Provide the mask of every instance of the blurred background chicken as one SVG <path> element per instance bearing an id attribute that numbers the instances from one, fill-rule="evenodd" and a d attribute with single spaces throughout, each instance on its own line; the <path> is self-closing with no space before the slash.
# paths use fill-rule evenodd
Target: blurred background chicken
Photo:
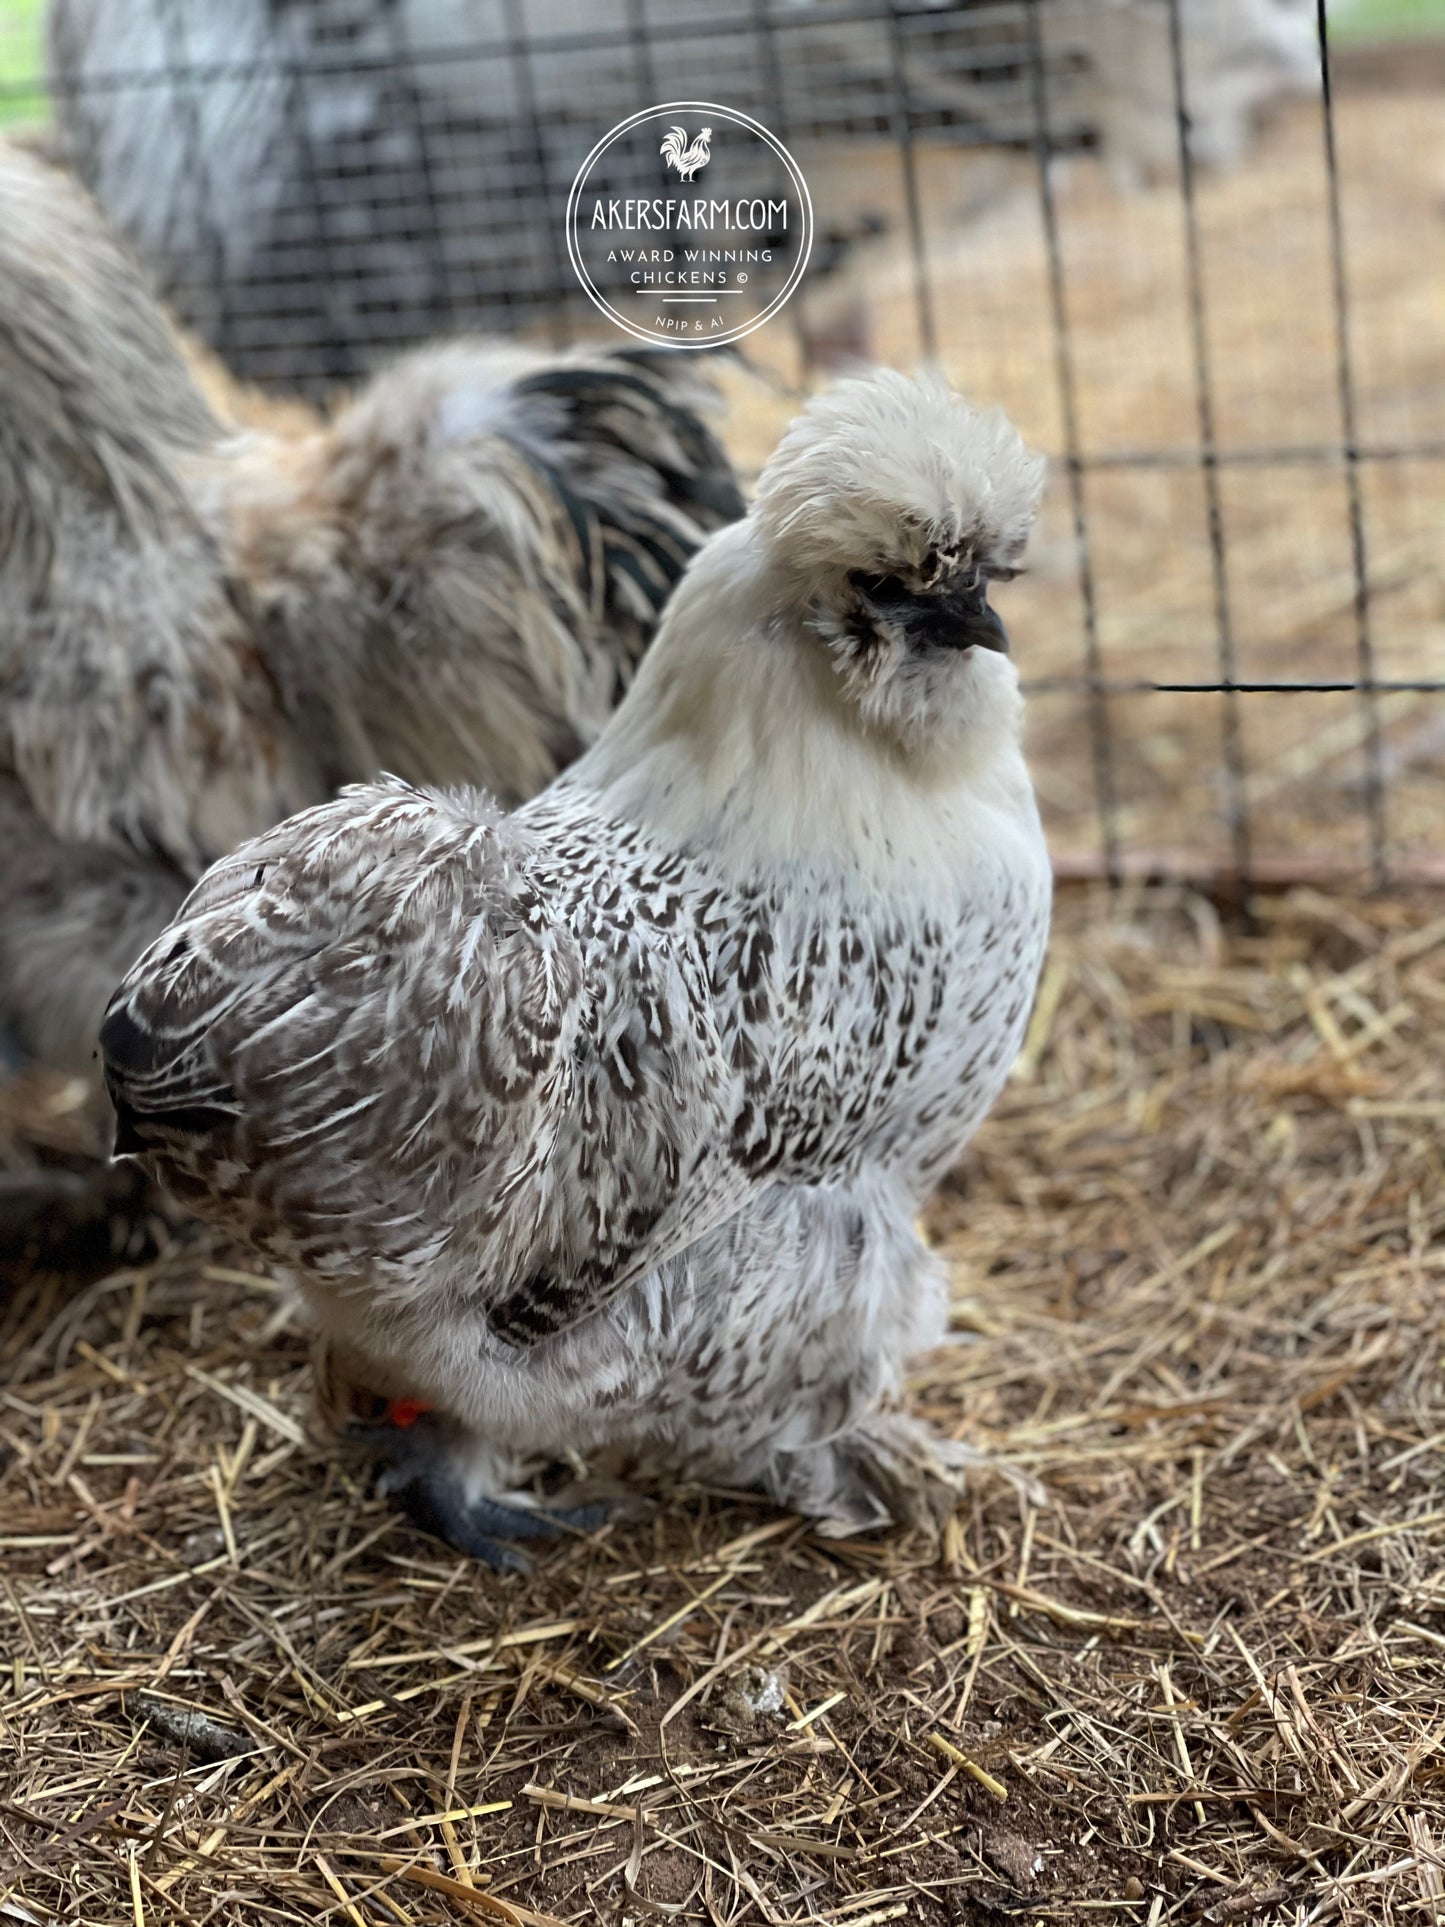
<path id="1" fill-rule="evenodd" d="M 702 536 L 742 511 L 729 465 L 702 416 L 711 394 L 694 358 L 626 351 L 553 355 L 464 341 L 421 352 L 384 373 L 330 424 L 297 439 L 225 430 L 204 401 L 177 338 L 137 272 L 75 182 L 29 153 L 3 145 L 0 155 L 0 1013 L 7 1055 L 86 1071 L 108 993 L 208 863 L 286 814 L 380 768 L 441 782 L 478 775 L 511 802 L 533 793 L 597 734 L 631 675 L 670 589 Z"/>
<path id="2" fill-rule="evenodd" d="M 774 4 L 769 35 L 755 34 L 744 7 L 733 30 L 718 28 L 716 0 L 595 0 L 581 21 L 569 0 L 79 0 L 53 0 L 49 14 L 50 63 L 60 143 L 116 222 L 136 243 L 180 313 L 246 375 L 318 390 L 367 368 L 396 346 L 450 328 L 547 326 L 579 294 L 561 243 L 560 212 L 577 165 L 601 133 L 648 102 L 711 98 L 755 111 L 794 151 L 816 197 L 820 232 L 865 236 L 872 221 L 907 225 L 884 137 L 900 87 L 929 146 L 963 187 L 985 145 L 1032 154 L 1035 98 L 1029 57 L 1037 24 L 1058 148 L 1100 152 L 1117 184 L 1139 184 L 1177 160 L 1169 0 L 1046 0 L 1033 22 L 1031 0 L 901 4 L 895 21 L 823 0 Z M 1271 103 L 1317 84 L 1314 0 L 1178 0 L 1196 157 L 1223 166 L 1241 159 Z M 1011 185 L 985 168 L 994 200 Z M 810 275 L 814 300 L 824 277 L 820 260 Z"/>

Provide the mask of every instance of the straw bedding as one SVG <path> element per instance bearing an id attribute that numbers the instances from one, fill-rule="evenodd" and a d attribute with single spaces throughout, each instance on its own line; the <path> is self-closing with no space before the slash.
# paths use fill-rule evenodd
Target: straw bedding
<path id="1" fill-rule="evenodd" d="M 311 1438 L 305 1342 L 278 1287 L 227 1250 L 200 1244 L 74 1292 L 43 1287 L 15 1309 L 4 1343 L 0 1730 L 1 1919 L 140 1922 L 793 1921 L 1420 1921 L 1445 1912 L 1445 1590 L 1439 1282 L 1445 923 L 1440 900 L 1265 899 L 1253 933 L 1230 933 L 1196 896 L 1066 892 L 1037 1019 L 1018 1075 L 929 1222 L 955 1276 L 958 1341 L 923 1366 L 914 1394 L 939 1425 L 1006 1456 L 1042 1481 L 1043 1506 L 985 1484 L 938 1549 L 897 1536 L 829 1543 L 743 1494 L 686 1492 L 542 1556 L 533 1575 L 496 1578 L 417 1535 L 370 1494 L 363 1467 Z"/>
<path id="2" fill-rule="evenodd" d="M 1445 1392 L 1440 1375 L 1445 1051 L 1445 899 L 1265 895 L 1246 930 L 1183 890 L 1067 891 L 1021 1068 L 928 1224 L 954 1272 L 958 1341 L 922 1366 L 914 1395 L 936 1422 L 1037 1477 L 1045 1504 L 984 1483 L 938 1547 L 896 1535 L 829 1543 L 746 1494 L 673 1493 L 500 1579 L 415 1534 L 372 1494 L 366 1468 L 312 1432 L 306 1344 L 282 1289 L 233 1250 L 192 1237 L 129 1269 L 102 1248 L 70 1254 L 96 1280 L 31 1279 L 0 1334 L 0 1920 L 110 1927 L 561 1920 L 751 1922 L 1411 1922 L 1445 1919 Z M 1200 187 L 1212 350 L 1226 440 L 1335 440 L 1317 118 L 1287 115 L 1250 169 Z M 1367 436 L 1442 432 L 1445 130 L 1435 98 L 1341 102 Z M 1060 185 L 1088 447 L 1188 440 L 1194 430 L 1174 193 L 1118 201 L 1085 169 Z M 1333 673 L 1355 659 L 1349 547 L 1338 465 L 1226 476 L 1234 607 L 1248 674 Z M 1122 677 L 1210 671 L 1213 591 L 1197 475 L 1128 471 L 1088 484 L 1106 670 Z M 1039 441 L 1057 447 L 1043 262 L 1026 195 L 934 244 L 946 362 L 973 391 L 1005 400 Z M 1350 701 L 1244 702 L 1257 846 L 1289 867 L 1361 855 L 1361 718 Z M 1109 763 L 1126 848 L 1223 858 L 1220 714 L 1213 699 L 1115 698 Z M 1442 465 L 1371 470 L 1366 502 L 1387 673 L 1440 671 Z M 1087 864 L 1099 849 L 1086 700 L 1076 690 L 1035 700 L 1032 753 L 1056 848 Z M 1033 574 L 1006 602 L 1028 676 L 1076 675 L 1082 659 L 1075 563 L 1058 479 Z M 1428 854 L 1439 829 L 1439 698 L 1385 699 L 1384 756 L 1398 854 Z M 0 1164 L 94 1158 L 98 1128 L 81 1087 L 39 1078 L 0 1099 Z M 878 347 L 905 366 L 917 354 L 906 262 L 863 264 Z M 753 462 L 794 403 L 740 383 L 735 446 Z"/>

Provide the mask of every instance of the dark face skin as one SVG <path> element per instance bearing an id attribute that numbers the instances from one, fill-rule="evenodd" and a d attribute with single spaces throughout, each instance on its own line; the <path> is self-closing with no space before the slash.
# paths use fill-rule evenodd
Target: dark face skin
<path id="1" fill-rule="evenodd" d="M 912 650 L 922 653 L 943 650 L 959 651 L 977 645 L 1006 655 L 1010 646 L 1002 622 L 987 601 L 988 580 L 991 572 L 971 562 L 961 563 L 931 555 L 913 579 L 855 571 L 848 578 L 867 614 L 880 625 L 902 636 Z"/>

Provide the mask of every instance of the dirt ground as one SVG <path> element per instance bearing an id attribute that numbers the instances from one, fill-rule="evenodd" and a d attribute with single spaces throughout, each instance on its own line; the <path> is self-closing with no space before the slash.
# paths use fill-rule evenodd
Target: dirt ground
<path id="1" fill-rule="evenodd" d="M 1445 1542 L 1441 1271 L 1445 899 L 1263 898 L 1254 930 L 1226 929 L 1200 897 L 1066 891 L 1036 1020 L 1018 1074 L 929 1222 L 954 1271 L 956 1342 L 922 1366 L 914 1396 L 939 1426 L 1007 1459 L 1042 1483 L 1040 1505 L 986 1480 L 938 1548 L 894 1535 L 831 1543 L 745 1494 L 685 1492 L 540 1557 L 531 1575 L 496 1577 L 416 1534 L 371 1493 L 365 1468 L 310 1435 L 307 1347 L 280 1289 L 231 1251 L 196 1243 L 74 1293 L 40 1284 L 15 1307 L 0 1350 L 0 1652 L 0 1920 L 112 1927 L 474 1921 L 999 1922 L 1415 1923 L 1445 1918 Z"/>

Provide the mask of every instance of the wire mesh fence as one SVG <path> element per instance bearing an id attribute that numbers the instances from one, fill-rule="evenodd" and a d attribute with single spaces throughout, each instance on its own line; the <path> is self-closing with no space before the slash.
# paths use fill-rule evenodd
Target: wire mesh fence
<path id="1" fill-rule="evenodd" d="M 1340 59 L 1326 0 L 599 0 L 583 13 L 559 0 L 53 0 L 44 75 L 8 48 L 0 59 L 0 98 L 14 118 L 50 112 L 51 135 L 153 267 L 180 314 L 248 381 L 318 393 L 435 334 L 482 327 L 561 341 L 598 328 L 568 263 L 562 213 L 577 164 L 607 127 L 657 100 L 712 98 L 756 116 L 791 147 L 814 191 L 819 235 L 805 292 L 747 349 L 773 381 L 732 395 L 740 449 L 760 459 L 803 386 L 850 353 L 907 365 L 934 355 L 970 393 L 1003 402 L 1055 462 L 1031 576 L 1013 592 L 1033 697 L 1034 766 L 1060 861 L 1083 871 L 1411 877 L 1437 863 L 1445 741 L 1445 218 L 1445 63 L 1428 41 L 1391 60 Z M 0 23 L 28 24 L 31 9 L 0 0 Z"/>
<path id="2" fill-rule="evenodd" d="M 265 0 L 55 0 L 48 34 L 57 111 L 78 164 L 165 274 L 171 299 L 247 374 L 288 384 L 350 378 L 378 353 L 447 328 L 545 325 L 582 312 L 556 217 L 576 168 L 597 133 L 650 100 L 716 95 L 762 119 L 826 170 L 836 144 L 895 145 L 910 184 L 915 245 L 923 247 L 914 150 L 920 142 L 1027 148 L 1037 138 L 1033 63 L 1048 77 L 1052 144 L 1064 149 L 1092 139 L 1114 103 L 1081 83 L 1088 34 L 1108 10 L 1095 0 L 1050 5 L 1036 35 L 1022 1 L 942 8 L 928 0 L 724 0 L 605 0 L 583 12 L 546 0 L 461 0 L 452 6 L 323 0 L 272 8 Z M 918 294 L 925 346 L 934 334 L 925 279 Z"/>

